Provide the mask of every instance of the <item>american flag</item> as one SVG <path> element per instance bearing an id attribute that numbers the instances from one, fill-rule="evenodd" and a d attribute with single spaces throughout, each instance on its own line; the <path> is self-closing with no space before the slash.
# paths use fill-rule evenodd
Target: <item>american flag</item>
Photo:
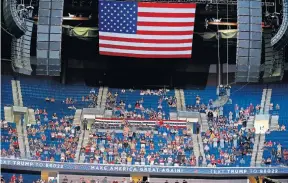
<path id="1" fill-rule="evenodd" d="M 99 1 L 99 51 L 101 55 L 119 56 L 145 58 L 191 58 L 192 54 L 192 45 L 194 26 L 196 4 L 192 3 L 167 3 L 145 2 L 131 2 L 109 1 Z"/>

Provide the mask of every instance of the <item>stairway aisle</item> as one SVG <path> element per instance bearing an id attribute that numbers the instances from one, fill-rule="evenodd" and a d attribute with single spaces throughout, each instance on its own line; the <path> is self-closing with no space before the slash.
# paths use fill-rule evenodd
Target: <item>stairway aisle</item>
<path id="1" fill-rule="evenodd" d="M 255 117 L 256 116 L 250 116 L 247 122 L 247 129 L 252 129 L 254 127 Z"/>
<path id="2" fill-rule="evenodd" d="M 186 105 L 184 91 L 185 90 L 181 89 L 178 91 L 180 92 L 180 96 L 182 108 L 183 111 L 186 111 Z"/>
<path id="3" fill-rule="evenodd" d="M 25 124 L 22 128 L 23 128 L 24 140 L 25 147 L 24 145 L 24 147 L 26 151 L 26 158 L 29 159 L 31 158 L 31 154 L 29 145 L 28 136 Z M 34 118 L 35 120 L 35 115 Z"/>
<path id="4" fill-rule="evenodd" d="M 201 132 L 206 132 L 209 128 L 207 117 L 208 116 L 204 113 L 200 113 L 201 119 Z"/>
<path id="5" fill-rule="evenodd" d="M 81 145 L 79 142 L 78 148 L 77 146 L 76 156 L 74 157 L 78 157 L 79 157 L 79 161 L 77 162 L 82 163 L 83 163 L 85 159 L 85 155 L 84 154 L 82 155 L 81 156 L 80 151 L 79 149 L 78 151 L 79 147 L 81 150 L 82 145 L 83 146 L 85 147 L 89 140 L 89 131 L 85 131 L 81 132 L 85 134 L 83 136 L 81 135 L 82 136 L 82 140 L 78 139 L 80 140 L 78 141 L 81 142 Z M 78 152 L 78 156 L 77 155 L 77 150 Z"/>
<path id="6" fill-rule="evenodd" d="M 207 163 L 204 151 L 204 148 L 202 138 L 200 134 L 197 134 L 197 138 L 198 136 L 197 140 L 199 147 L 200 154 L 203 156 L 203 163 L 202 163 L 204 168 L 205 166 L 206 168 Z"/>
<path id="7" fill-rule="evenodd" d="M 15 80 L 11 80 L 12 89 L 13 103 L 15 106 L 21 106 L 19 105 L 18 94 L 17 89 L 17 85 Z"/>
<path id="8" fill-rule="evenodd" d="M 108 87 L 106 86 L 104 87 L 103 88 L 103 92 L 101 98 L 101 103 L 100 108 L 105 109 L 106 105 L 107 96 L 108 92 Z"/>
<path id="9" fill-rule="evenodd" d="M 103 87 L 102 85 L 99 89 L 97 96 L 98 96 L 97 101 L 97 105 L 100 106 L 101 106 L 102 99 Z"/>
<path id="10" fill-rule="evenodd" d="M 77 147 L 75 156 L 76 158 L 75 162 L 83 163 L 83 161 L 80 161 L 81 157 L 80 155 L 82 146 L 84 145 L 85 147 L 84 141 L 83 143 L 84 137 L 84 135 L 88 134 L 89 136 L 89 132 L 87 131 L 82 130 L 82 134 L 80 134 L 79 138 L 79 142 Z"/>
<path id="11" fill-rule="evenodd" d="M 261 102 L 260 107 L 261 105 L 260 114 L 264 114 L 265 107 L 265 103 L 266 99 L 267 89 L 263 89 L 262 93 Z"/>
<path id="12" fill-rule="evenodd" d="M 180 93 L 179 89 L 174 88 L 176 89 L 174 89 L 175 93 L 175 96 L 177 100 L 176 106 L 177 110 L 177 111 L 181 111 L 182 110 L 181 107 Z"/>
<path id="13" fill-rule="evenodd" d="M 261 134 L 260 137 L 259 143 L 258 144 L 258 148 L 256 162 L 256 166 L 259 167 L 261 166 L 262 159 L 263 157 L 263 151 L 265 139 L 265 134 Z"/>
<path id="14" fill-rule="evenodd" d="M 74 116 L 73 125 L 81 125 L 81 119 L 82 109 L 77 109 Z"/>
<path id="15" fill-rule="evenodd" d="M 266 100 L 265 101 L 265 105 L 264 114 L 269 114 L 270 108 L 271 99 L 272 93 L 272 89 L 267 89 Z"/>
<path id="16" fill-rule="evenodd" d="M 193 151 L 195 156 L 198 157 L 200 156 L 200 150 L 197 138 L 197 134 L 192 134 L 193 147 Z"/>
<path id="17" fill-rule="evenodd" d="M 275 131 L 279 129 L 277 129 L 278 127 L 279 115 L 273 115 L 271 116 L 271 120 L 270 129 L 269 127 L 270 131 Z"/>
<path id="18" fill-rule="evenodd" d="M 18 123 L 16 125 L 17 134 L 18 138 L 19 147 L 21 158 L 25 158 L 26 156 L 26 149 L 23 147 L 25 147 L 24 143 L 25 145 L 25 137 L 23 133 L 23 129 L 21 125 L 21 118 Z"/>
<path id="19" fill-rule="evenodd" d="M 17 93 L 18 95 L 19 106 L 23 107 L 23 103 L 22 92 L 20 82 L 19 80 L 16 80 Z"/>
<path id="20" fill-rule="evenodd" d="M 256 134 L 255 137 L 254 145 L 253 148 L 251 160 L 250 165 L 251 167 L 255 167 L 256 165 L 256 159 L 258 150 L 259 138 L 260 135 L 258 134 Z"/>
<path id="21" fill-rule="evenodd" d="M 28 109 L 28 123 L 31 124 L 36 124 L 35 114 L 34 109 Z"/>

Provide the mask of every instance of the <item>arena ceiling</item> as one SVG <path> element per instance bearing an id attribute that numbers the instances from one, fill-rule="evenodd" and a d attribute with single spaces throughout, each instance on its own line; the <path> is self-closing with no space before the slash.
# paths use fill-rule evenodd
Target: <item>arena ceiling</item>
<path id="1" fill-rule="evenodd" d="M 205 32 L 215 32 L 219 29 L 222 30 L 233 29 L 237 26 L 219 26 L 213 25 L 205 26 L 206 22 L 205 20 L 210 20 L 217 19 L 217 7 L 218 9 L 218 17 L 223 22 L 237 23 L 237 13 L 235 5 L 227 5 L 224 3 L 219 4 L 219 5 L 207 3 L 199 3 L 197 6 L 193 44 L 193 53 L 191 59 L 165 59 L 165 64 L 172 63 L 171 67 L 176 67 L 173 63 L 194 64 L 215 64 L 219 61 L 217 59 L 218 49 L 218 43 L 216 39 L 206 40 L 202 39 Z M 145 63 L 159 63 L 159 67 L 162 67 L 164 61 L 160 59 L 136 59 L 116 57 L 102 56 L 98 55 L 98 41 L 97 37 L 91 39 L 85 40 L 63 35 L 62 48 L 62 59 L 69 60 L 75 60 L 87 62 L 97 62 L 103 65 L 105 61 L 118 68 L 117 63 L 121 63 L 123 61 L 131 61 L 129 65 Z M 98 28 L 98 1 L 90 0 L 64 0 L 64 17 L 75 16 L 75 20 L 68 20 L 64 18 L 63 25 L 87 27 L 91 27 Z M 234 38 L 228 41 L 222 38 L 219 42 L 220 58 L 223 63 L 225 63 L 228 55 L 229 59 L 229 64 L 235 64 L 236 54 L 236 39 Z M 2 35 L 2 58 L 10 58 L 10 36 L 1 29 Z M 34 17 L 37 17 L 38 0 L 25 0 L 25 4 L 34 6 Z M 36 56 L 36 28 L 35 28 L 32 40 L 31 51 L 31 56 Z M 266 2 L 276 3 L 281 2 L 278 0 L 266 0 Z M 274 12 L 274 7 L 267 7 L 269 12 Z M 263 8 L 263 13 L 265 13 L 266 7 Z M 227 55 L 227 44 L 229 49 Z M 2 21 L 1 26 L 5 27 Z"/>

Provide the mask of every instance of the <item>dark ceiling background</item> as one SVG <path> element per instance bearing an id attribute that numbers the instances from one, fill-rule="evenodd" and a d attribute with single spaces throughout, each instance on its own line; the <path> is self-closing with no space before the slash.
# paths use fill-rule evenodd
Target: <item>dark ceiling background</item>
<path id="1" fill-rule="evenodd" d="M 204 41 L 201 36 L 204 32 L 213 32 L 217 31 L 217 26 L 209 25 L 207 30 L 204 25 L 206 19 L 217 18 L 217 5 L 198 4 L 196 11 L 195 28 L 194 32 L 192 58 L 188 59 L 141 59 L 106 56 L 102 56 L 98 54 L 98 39 L 83 40 L 65 35 L 62 36 L 62 59 L 63 65 L 62 70 L 68 71 L 65 74 L 67 81 L 72 80 L 77 77 L 85 78 L 87 83 L 94 84 L 102 83 L 112 85 L 123 85 L 124 83 L 136 85 L 158 85 L 159 83 L 162 85 L 179 86 L 192 84 L 206 84 L 209 70 L 209 65 L 218 63 L 218 41 Z M 64 21 L 63 24 L 66 25 L 86 27 L 98 27 L 98 1 L 94 0 L 65 0 L 64 11 L 63 17 L 67 17 L 68 13 L 73 14 L 79 17 L 90 17 L 90 20 L 80 21 Z M 236 56 L 236 39 L 232 39 L 228 41 L 228 55 L 227 53 L 227 44 L 226 40 L 220 40 L 219 44 L 220 62 L 225 64 L 229 54 L 229 64 L 235 64 Z M 224 21 L 237 22 L 237 13 L 235 5 L 218 5 L 218 16 Z M 5 60 L 11 58 L 11 36 L 1 28 L 1 39 L 2 44 L 1 51 L 2 55 L 1 58 Z M 31 44 L 31 57 L 36 56 L 36 38 L 37 26 L 34 27 Z M 34 15 L 37 16 L 38 0 L 32 0 L 31 2 L 35 9 Z M 3 19 L 1 10 L 1 25 L 5 30 Z M 268 12 L 274 12 L 274 8 L 267 8 Z M 219 29 L 227 29 L 227 26 L 219 26 Z M 26 5 L 30 3 L 30 0 L 25 0 Z M 266 8 L 263 9 L 263 14 L 265 14 Z M 275 1 L 267 0 L 267 2 L 273 2 Z M 232 29 L 237 27 L 231 27 Z"/>

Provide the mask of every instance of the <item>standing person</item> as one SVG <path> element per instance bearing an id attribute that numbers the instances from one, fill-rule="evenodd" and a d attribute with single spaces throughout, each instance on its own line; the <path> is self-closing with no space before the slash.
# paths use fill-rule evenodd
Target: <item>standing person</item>
<path id="1" fill-rule="evenodd" d="M 197 130 L 196 128 L 196 133 L 199 134 L 200 132 L 200 124 L 201 123 L 197 122 L 196 126 Z"/>
<path id="2" fill-rule="evenodd" d="M 18 183 L 23 183 L 24 181 L 23 182 L 23 177 L 21 173 L 20 176 L 18 178 Z"/>
<path id="3" fill-rule="evenodd" d="M 105 177 L 102 181 L 102 183 L 108 183 L 107 177 Z"/>
<path id="4" fill-rule="evenodd" d="M 88 120 L 85 118 L 83 121 L 83 129 L 85 130 L 89 130 L 87 128 Z"/>
<path id="5" fill-rule="evenodd" d="M 203 157 L 201 153 L 200 156 L 198 158 L 198 166 L 201 167 L 202 167 L 203 159 Z"/>

